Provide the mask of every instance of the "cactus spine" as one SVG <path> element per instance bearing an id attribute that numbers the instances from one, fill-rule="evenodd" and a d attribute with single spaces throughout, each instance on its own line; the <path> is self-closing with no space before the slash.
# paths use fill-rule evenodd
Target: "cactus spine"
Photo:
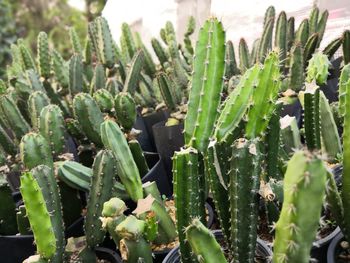
<path id="1" fill-rule="evenodd" d="M 288 167 L 284 178 L 284 201 L 280 217 L 276 225 L 276 232 L 275 236 L 273 262 L 296 262 L 305 263 L 309 262 L 312 243 L 315 237 L 319 222 L 325 190 L 326 176 L 327 172 L 322 161 L 315 156 L 307 152 L 298 151 L 288 163 Z M 314 204 L 310 207 L 305 200 L 308 200 Z"/>
<path id="2" fill-rule="evenodd" d="M 192 84 L 189 97 L 188 112 L 185 121 L 185 143 L 192 146 L 201 152 L 205 152 L 209 142 L 209 137 L 212 131 L 214 123 L 217 117 L 217 111 L 220 101 L 220 96 L 223 86 L 225 51 L 225 33 L 220 22 L 216 18 L 212 18 L 206 22 L 200 31 L 198 41 L 196 47 L 196 55 L 194 61 L 194 72 L 192 78 Z"/>
<path id="3" fill-rule="evenodd" d="M 125 187 L 127 192 L 132 200 L 136 201 L 143 197 L 142 185 L 139 171 L 133 157 L 124 135 L 117 124 L 109 120 L 105 120 L 101 125 L 101 135 L 103 143 L 106 148 L 111 150 L 113 154 L 117 161 L 117 173 L 121 181 Z"/>

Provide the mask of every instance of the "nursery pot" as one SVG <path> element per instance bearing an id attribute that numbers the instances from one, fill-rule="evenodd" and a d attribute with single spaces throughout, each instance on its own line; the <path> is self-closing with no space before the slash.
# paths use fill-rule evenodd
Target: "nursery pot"
<path id="1" fill-rule="evenodd" d="M 183 122 L 177 125 L 169 126 L 165 126 L 166 121 L 163 121 L 153 125 L 153 131 L 155 144 L 158 152 L 163 162 L 170 182 L 172 182 L 172 161 L 171 159 L 175 151 L 179 151 L 184 144 L 184 140 L 183 131 L 184 127 Z"/>
<path id="2" fill-rule="evenodd" d="M 302 123 L 302 107 L 300 102 L 297 98 L 294 103 L 283 105 L 280 115 L 282 117 L 288 115 L 292 117 L 294 116 L 296 119 L 298 126 L 301 127 Z"/>
<path id="3" fill-rule="evenodd" d="M 140 130 L 141 132 L 137 137 L 137 141 L 138 141 L 141 147 L 144 151 L 147 151 L 152 152 L 156 150 L 155 147 L 153 147 L 150 141 L 148 132 L 146 128 L 145 123 L 142 116 L 137 116 L 137 118 L 133 128 L 137 130 Z"/>
<path id="4" fill-rule="evenodd" d="M 265 242 L 258 238 L 257 240 L 256 251 L 257 254 L 265 258 L 265 262 L 271 262 L 272 251 L 270 249 L 265 243 Z M 180 263 L 180 260 L 179 247 L 175 247 L 177 248 L 172 249 L 162 262 L 164 263 Z M 221 230 L 214 230 L 213 233 L 216 239 L 219 241 L 223 239 L 223 234 Z"/>
<path id="5" fill-rule="evenodd" d="M 338 101 L 338 88 L 340 73 L 341 73 L 340 66 L 342 61 L 342 57 L 340 57 L 336 59 L 331 61 L 332 66 L 330 68 L 329 73 L 330 73 L 327 79 L 327 83 L 322 85 L 320 87 L 323 92 L 328 100 L 329 100 L 329 103 L 336 101 Z"/>
<path id="6" fill-rule="evenodd" d="M 328 248 L 327 255 L 327 262 L 330 263 L 335 263 L 339 262 L 338 260 L 338 256 L 340 253 L 342 249 L 340 246 L 340 242 L 344 240 L 344 236 L 342 232 L 340 231 L 339 231 L 330 244 Z M 343 261 L 346 262 L 348 261 Z"/>

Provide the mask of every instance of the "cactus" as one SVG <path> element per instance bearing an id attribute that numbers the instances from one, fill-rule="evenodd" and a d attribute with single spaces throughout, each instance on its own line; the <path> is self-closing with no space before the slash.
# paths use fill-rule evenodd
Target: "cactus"
<path id="1" fill-rule="evenodd" d="M 231 220 L 231 247 L 234 257 L 234 262 L 254 262 L 256 238 L 257 236 L 257 231 L 256 227 L 258 218 L 258 202 L 257 193 L 259 189 L 260 181 L 260 160 L 261 156 L 257 140 L 247 140 L 242 138 L 234 141 L 231 163 L 231 168 L 229 174 L 230 179 L 229 188 Z"/>
<path id="2" fill-rule="evenodd" d="M 175 31 L 172 22 L 168 21 L 167 21 L 165 27 L 165 32 L 166 42 L 168 46 L 168 51 L 171 58 L 171 59 L 175 59 L 179 58 L 179 54 L 178 45 L 176 39 Z"/>
<path id="3" fill-rule="evenodd" d="M 114 107 L 114 99 L 111 93 L 107 90 L 103 88 L 96 91 L 93 95 L 93 97 L 99 107 L 101 111 L 102 112 L 107 113 L 111 112 Z"/>
<path id="4" fill-rule="evenodd" d="M 228 263 L 224 255 L 219 243 L 215 240 L 215 236 L 197 219 L 194 219 L 190 225 L 186 229 L 186 237 L 194 253 L 200 261 L 207 262 Z"/>
<path id="5" fill-rule="evenodd" d="M 100 89 L 105 88 L 106 84 L 105 68 L 104 68 L 102 64 L 98 64 L 97 66 L 96 64 L 94 75 L 91 84 L 90 90 L 90 94 L 93 95 L 95 91 L 96 91 Z"/>
<path id="6" fill-rule="evenodd" d="M 326 83 L 327 82 L 328 74 L 330 63 L 327 56 L 319 52 L 313 54 L 312 58 L 309 60 L 309 64 L 307 68 L 307 74 L 306 81 L 310 83 L 313 81 L 316 81 L 317 85 L 321 85 Z"/>
<path id="7" fill-rule="evenodd" d="M 284 151 L 289 154 L 294 152 L 296 150 L 298 150 L 302 148 L 302 147 L 299 130 L 297 122 L 295 117 L 294 116 L 292 117 L 288 115 L 287 115 L 280 119 L 281 139 L 283 146 Z"/>
<path id="8" fill-rule="evenodd" d="M 0 143 L 1 147 L 6 153 L 10 155 L 15 156 L 17 152 L 17 146 L 13 140 L 8 134 L 3 127 L 2 128 L 0 124 Z"/>
<path id="9" fill-rule="evenodd" d="M 41 111 L 40 116 L 40 123 L 39 128 L 40 132 L 45 138 L 48 142 L 51 148 L 53 156 L 56 156 L 64 152 L 65 146 L 65 124 L 62 112 L 58 106 L 53 104 L 45 106 Z"/>
<path id="10" fill-rule="evenodd" d="M 44 32 L 40 32 L 38 36 L 37 45 L 37 50 L 38 58 L 37 56 L 38 68 L 40 76 L 46 79 L 50 78 L 51 62 L 51 55 L 50 53 L 47 34 Z"/>
<path id="11" fill-rule="evenodd" d="M 281 85 L 279 67 L 279 62 L 278 55 L 276 52 L 272 52 L 266 57 L 264 65 L 262 69 L 259 73 L 257 86 L 254 91 L 252 100 L 253 102 L 253 107 L 250 108 L 247 116 L 248 122 L 246 128 L 246 136 L 249 138 L 254 138 L 262 134 L 267 127 L 270 116 L 271 116 L 275 106 L 275 101 L 279 90 Z"/>
<path id="12" fill-rule="evenodd" d="M 311 11 L 309 18 L 309 31 L 310 35 L 317 32 L 318 30 L 319 15 L 319 11 L 318 7 L 314 7 Z"/>
<path id="13" fill-rule="evenodd" d="M 174 92 L 172 89 L 172 87 L 169 79 L 166 74 L 161 72 L 161 73 L 158 74 L 157 79 L 159 89 L 162 95 L 162 97 L 166 105 L 169 110 L 173 111 L 176 109 L 177 105 L 176 97 L 174 96 Z"/>
<path id="14" fill-rule="evenodd" d="M 191 222 L 197 216 L 203 223 L 205 219 L 204 202 L 205 202 L 204 177 L 199 168 L 199 154 L 197 150 L 191 147 L 175 152 L 173 159 L 174 194 L 176 210 L 177 229 L 180 243 L 180 251 L 182 262 L 192 262 L 191 250 L 189 245 L 186 241 L 184 230 Z"/>
<path id="15" fill-rule="evenodd" d="M 126 247 L 128 252 L 126 256 L 126 263 L 132 263 L 137 262 L 152 263 L 153 261 L 151 248 L 147 241 L 145 240 L 144 236 L 147 226 L 145 221 L 137 219 L 135 216 L 130 215 L 115 228 L 119 236 L 121 236 Z"/>
<path id="16" fill-rule="evenodd" d="M 295 43 L 299 43 L 303 46 L 301 47 L 305 47 L 306 44 L 308 40 L 310 34 L 309 33 L 309 23 L 308 19 L 304 19 L 299 26 L 295 34 Z"/>
<path id="17" fill-rule="evenodd" d="M 31 69 L 36 70 L 36 66 L 34 60 L 30 51 L 25 45 L 23 40 L 21 39 L 20 38 L 17 42 L 20 54 L 20 58 L 23 70 L 27 70 Z"/>
<path id="18" fill-rule="evenodd" d="M 40 134 L 31 132 L 24 135 L 19 146 L 20 150 L 20 158 L 24 165 L 27 169 L 31 169 L 41 164 L 46 165 L 51 168 L 53 167 L 53 161 L 50 147 L 47 140 Z"/>
<path id="19" fill-rule="evenodd" d="M 131 153 L 139 171 L 141 177 L 145 176 L 149 171 L 149 168 L 142 150 L 140 145 L 138 141 L 136 140 L 130 140 L 128 143 Z"/>
<path id="20" fill-rule="evenodd" d="M 17 233 L 16 212 L 16 205 L 12 197 L 12 192 L 10 187 L 3 173 L 0 176 L 0 196 L 2 203 L 2 205 L 0 209 L 0 234 L 3 235 L 14 235 Z"/>
<path id="21" fill-rule="evenodd" d="M 240 81 L 237 87 L 230 93 L 228 97 L 224 103 L 220 114 L 218 118 L 214 133 L 214 137 L 218 142 L 225 141 L 226 137 L 230 135 L 239 125 L 245 113 L 249 106 L 249 101 L 258 80 L 259 70 L 259 66 L 257 65 L 250 69 L 245 72 Z"/>
<path id="22" fill-rule="evenodd" d="M 90 183 L 92 175 L 92 169 L 89 168 L 77 162 L 71 161 L 65 161 L 58 166 L 58 170 L 57 174 L 58 178 L 69 186 L 75 189 L 88 192 L 90 191 Z"/>
<path id="23" fill-rule="evenodd" d="M 303 57 L 304 57 L 304 67 L 307 67 L 308 65 L 309 60 L 311 59 L 312 55 L 315 51 L 317 47 L 317 44 L 319 40 L 319 35 L 320 34 L 316 33 L 312 35 L 311 35 L 307 41 L 305 45 Z"/>
<path id="24" fill-rule="evenodd" d="M 309 153 L 300 151 L 295 153 L 291 160 L 289 161 L 284 181 L 284 200 L 280 217 L 275 227 L 276 231 L 274 243 L 274 249 L 273 262 L 309 262 L 310 256 L 310 250 L 318 229 L 325 190 L 327 172 L 322 161 L 316 156 Z M 308 205 L 305 199 L 314 204 L 312 206 Z"/>
<path id="25" fill-rule="evenodd" d="M 287 45 L 289 51 L 293 45 L 295 37 L 295 19 L 294 17 L 290 17 L 288 20 L 287 25 Z"/>
<path id="26" fill-rule="evenodd" d="M 59 84 L 66 93 L 69 86 L 70 79 L 69 78 L 69 69 L 64 60 L 58 51 L 54 50 L 53 49 L 52 56 L 52 66 L 55 76 L 56 79 Z"/>
<path id="27" fill-rule="evenodd" d="M 342 152 L 341 144 L 339 136 L 337 127 L 329 104 L 327 99 L 321 90 L 320 95 L 319 102 L 320 106 L 320 120 L 321 118 L 320 125 L 321 123 L 320 131 L 322 143 L 322 149 L 326 154 L 330 163 L 335 162 L 337 158 Z"/>
<path id="28" fill-rule="evenodd" d="M 318 47 L 319 47 L 324 35 L 329 14 L 329 13 L 326 9 L 322 14 L 320 18 L 319 19 L 317 26 L 317 31 L 319 35 L 317 46 Z"/>
<path id="29" fill-rule="evenodd" d="M 120 93 L 116 95 L 114 103 L 115 103 L 115 107 L 117 119 L 118 123 L 127 131 L 131 130 L 131 129 L 134 124 L 136 120 L 137 115 L 136 106 L 135 102 L 131 95 L 125 92 L 120 92 Z"/>
<path id="30" fill-rule="evenodd" d="M 257 62 L 258 54 L 260 43 L 260 38 L 256 39 L 253 43 L 253 46 L 251 51 L 249 64 L 253 65 L 254 64 Z"/>
<path id="31" fill-rule="evenodd" d="M 194 50 L 192 46 L 192 43 L 190 37 L 194 32 L 195 31 L 196 23 L 195 18 L 192 16 L 191 15 L 188 19 L 187 26 L 185 34 L 184 41 L 185 47 L 188 53 L 192 55 L 194 54 Z"/>
<path id="32" fill-rule="evenodd" d="M 116 162 L 111 152 L 110 151 L 102 150 L 96 156 L 93 165 L 93 177 L 92 175 L 90 190 L 87 203 L 87 212 L 85 222 L 85 231 L 87 244 L 89 249 L 92 249 L 102 242 L 105 236 L 105 232 L 102 228 L 102 223 L 98 217 L 102 214 L 103 204 L 111 198 L 114 177 L 116 173 L 115 162 Z"/>
<path id="33" fill-rule="evenodd" d="M 131 65 L 125 80 L 123 91 L 125 92 L 129 92 L 130 94 L 134 94 L 134 93 L 137 88 L 138 83 L 140 79 L 140 74 L 143 66 L 144 56 L 143 51 L 141 50 L 137 52 L 136 52 L 133 58 L 132 57 Z"/>
<path id="34" fill-rule="evenodd" d="M 101 136 L 103 143 L 106 148 L 111 150 L 113 154 L 117 161 L 117 173 L 121 181 L 125 187 L 127 192 L 132 200 L 136 201 L 143 197 L 142 185 L 140 175 L 138 169 L 124 135 L 117 124 L 109 120 L 105 120 L 101 125 Z"/>
<path id="35" fill-rule="evenodd" d="M 28 106 L 28 111 L 30 115 L 31 122 L 33 130 L 38 130 L 39 126 L 39 119 L 41 111 L 44 107 L 50 104 L 50 101 L 45 92 L 39 91 L 34 91 L 29 97 L 27 102 Z"/>
<path id="36" fill-rule="evenodd" d="M 123 23 L 122 26 L 122 37 L 121 37 L 125 43 L 125 44 L 127 48 L 128 55 L 131 59 L 134 56 L 137 51 L 135 41 L 132 35 L 131 29 L 127 23 Z"/>
<path id="37" fill-rule="evenodd" d="M 264 26 L 263 32 L 261 37 L 260 42 L 258 54 L 258 59 L 260 62 L 264 62 L 265 57 L 272 48 L 272 38 L 274 22 L 274 16 L 266 20 L 266 24 Z"/>
<path id="38" fill-rule="evenodd" d="M 79 37 L 74 27 L 70 27 L 69 30 L 68 30 L 71 43 L 74 53 L 75 54 L 81 55 L 82 53 L 82 48 Z"/>
<path id="39" fill-rule="evenodd" d="M 304 116 L 305 138 L 306 144 L 309 150 L 321 149 L 320 126 L 320 117 L 319 102 L 320 92 L 319 87 L 315 84 L 308 84 L 305 91 L 304 96 Z"/>
<path id="40" fill-rule="evenodd" d="M 240 70 L 242 74 L 250 67 L 249 52 L 247 44 L 244 38 L 241 38 L 239 44 L 239 56 Z M 257 49 L 257 56 L 256 54 L 255 58 L 258 59 L 259 49 Z M 260 47 L 260 42 L 261 40 L 259 38 L 259 45 Z M 252 61 L 255 62 L 255 61 L 256 60 Z"/>
<path id="41" fill-rule="evenodd" d="M 346 93 L 349 88 L 350 84 L 350 65 L 348 64 L 343 67 L 339 80 L 339 113 L 342 117 L 345 115 L 346 111 L 345 104 L 346 106 Z"/>
<path id="42" fill-rule="evenodd" d="M 304 68 L 303 51 L 302 47 L 300 43 L 296 43 L 291 49 L 290 54 L 291 52 L 290 58 L 290 62 L 289 69 L 290 67 L 289 74 L 289 86 L 292 90 L 297 91 L 298 91 L 303 87 L 305 78 L 304 75 Z"/>
<path id="43" fill-rule="evenodd" d="M 72 96 L 73 96 L 78 93 L 83 91 L 83 67 L 80 55 L 73 55 L 70 60 L 69 63 L 69 91 Z"/>
<path id="44" fill-rule="evenodd" d="M 166 52 L 161 44 L 156 38 L 152 38 L 151 41 L 152 46 L 155 53 L 156 54 L 159 61 L 162 66 L 164 67 L 165 63 L 167 63 L 169 58 Z"/>
<path id="45" fill-rule="evenodd" d="M 143 51 L 144 59 L 144 67 L 145 73 L 151 77 L 153 77 L 156 71 L 156 66 L 153 60 L 152 56 L 146 47 L 143 43 L 141 37 L 138 32 L 135 33 L 136 39 L 136 45 L 138 49 Z"/>
<path id="46" fill-rule="evenodd" d="M 196 46 L 196 53 L 193 67 L 194 71 L 191 83 L 191 89 L 189 97 L 188 110 L 185 122 L 185 143 L 192 146 L 201 152 L 205 152 L 208 145 L 212 130 L 217 117 L 217 111 L 220 101 L 220 95 L 223 85 L 225 50 L 225 33 L 220 22 L 216 18 L 212 18 L 206 21 L 199 34 L 199 39 Z"/>
<path id="47" fill-rule="evenodd" d="M 143 184 L 143 189 L 145 197 L 146 196 L 150 195 L 154 198 L 160 203 L 162 204 L 163 202 L 163 200 L 160 193 L 156 183 L 155 181 L 149 182 L 151 181 L 147 181 L 147 182 Z"/>
<path id="48" fill-rule="evenodd" d="M 225 60 L 225 76 L 226 80 L 229 80 L 233 75 L 237 75 L 239 72 L 237 66 L 235 55 L 235 53 L 232 41 L 227 41 L 226 45 Z"/>
<path id="49" fill-rule="evenodd" d="M 11 128 L 14 133 L 17 140 L 20 140 L 24 134 L 28 132 L 30 129 L 30 127 L 26 121 L 23 117 L 14 101 L 13 101 L 9 95 L 4 95 L 0 96 L 0 113 L 1 117 L 6 124 L 7 127 L 11 127 Z"/>
<path id="50" fill-rule="evenodd" d="M 322 53 L 326 55 L 327 55 L 328 59 L 331 60 L 333 56 L 340 47 L 342 44 L 342 38 L 340 37 L 338 38 L 337 38 L 332 41 L 323 49 Z"/>
<path id="51" fill-rule="evenodd" d="M 89 94 L 79 93 L 74 97 L 73 104 L 75 118 L 77 119 L 82 129 L 88 138 L 90 140 L 97 145 L 101 145 L 100 130 L 100 126 L 103 121 L 103 116 L 97 104 Z"/>
<path id="52" fill-rule="evenodd" d="M 275 41 L 274 46 L 278 48 L 280 53 L 280 57 L 282 69 L 284 68 L 285 60 L 287 56 L 288 45 L 287 40 L 287 18 L 286 14 L 283 10 L 279 15 L 278 19 L 277 20 L 275 34 Z"/>
<path id="53" fill-rule="evenodd" d="M 20 189 L 26 209 L 27 213 L 34 236 L 35 241 L 38 253 L 45 259 L 49 259 L 55 254 L 56 250 L 56 242 L 54 233 L 48 210 L 45 204 L 44 198 L 40 188 L 37 182 L 31 173 L 27 172 L 22 174 L 21 179 L 21 185 Z"/>
<path id="54" fill-rule="evenodd" d="M 350 63 L 350 30 L 345 30 L 342 36 L 342 45 L 343 55 L 344 65 L 348 65 L 346 64 Z"/>
<path id="55" fill-rule="evenodd" d="M 63 261 L 65 245 L 64 227 L 62 210 L 59 189 L 55 177 L 53 170 L 49 167 L 44 165 L 39 165 L 31 170 L 30 173 L 36 181 L 41 190 L 41 192 L 45 201 L 47 210 L 49 214 L 56 241 L 56 251 L 55 255 L 51 258 L 52 262 L 56 262 L 58 263 Z"/>

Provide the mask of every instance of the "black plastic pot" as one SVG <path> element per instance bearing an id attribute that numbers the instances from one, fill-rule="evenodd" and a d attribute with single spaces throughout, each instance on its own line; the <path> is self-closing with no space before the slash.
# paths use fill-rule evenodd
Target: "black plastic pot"
<path id="1" fill-rule="evenodd" d="M 297 98 L 295 102 L 291 104 L 283 105 L 280 115 L 282 117 L 287 116 L 285 115 L 293 116 L 295 117 L 299 127 L 301 127 L 302 123 L 302 107 L 299 100 Z"/>
<path id="2" fill-rule="evenodd" d="M 142 149 L 145 151 L 147 151 L 152 152 L 156 150 L 155 147 L 153 147 L 150 141 L 149 135 L 144 122 L 143 118 L 140 116 L 138 116 L 135 123 L 133 127 L 134 128 L 141 131 L 141 133 L 137 136 L 137 140 L 140 144 Z"/>
<path id="3" fill-rule="evenodd" d="M 178 151 L 184 145 L 184 141 L 183 130 L 184 126 L 182 122 L 180 125 L 169 126 L 165 126 L 166 121 L 162 121 L 153 125 L 153 131 L 155 144 L 158 152 L 164 164 L 167 174 L 170 183 L 172 184 L 172 161 L 171 159 L 175 151 Z"/>
<path id="4" fill-rule="evenodd" d="M 341 72 L 341 68 L 340 68 L 342 60 L 342 58 L 340 57 L 336 59 L 331 61 L 332 66 L 330 67 L 329 74 L 327 81 L 328 82 L 320 87 L 323 92 L 330 103 L 336 101 L 338 101 L 338 89 L 339 79 Z"/>
<path id="5" fill-rule="evenodd" d="M 272 252 L 270 248 L 265 244 L 265 242 L 258 238 L 257 241 L 256 252 L 260 255 L 266 258 L 266 262 L 271 262 Z M 175 247 L 177 248 L 172 249 L 162 262 L 164 263 L 180 263 L 180 260 L 179 247 Z M 217 240 L 221 240 L 224 238 L 221 230 L 216 230 L 212 232 L 215 236 Z"/>
<path id="6" fill-rule="evenodd" d="M 339 232 L 333 239 L 328 248 L 327 255 L 327 262 L 330 263 L 335 263 L 337 262 L 337 258 L 340 253 L 342 249 L 340 246 L 340 242 L 344 240 L 344 236 L 342 232 L 340 230 Z"/>
<path id="7" fill-rule="evenodd" d="M 321 239 L 316 241 L 313 246 L 311 250 L 311 258 L 317 260 L 316 262 L 321 263 L 327 263 L 328 261 L 326 260 L 327 256 L 327 252 L 330 245 L 333 240 L 341 231 L 339 227 L 336 228 L 336 229 L 327 236 Z"/>
<path id="8" fill-rule="evenodd" d="M 111 263 L 121 263 L 123 262 L 119 255 L 114 251 L 107 248 L 99 247 L 95 249 L 96 254 L 99 260 L 105 260 Z"/>

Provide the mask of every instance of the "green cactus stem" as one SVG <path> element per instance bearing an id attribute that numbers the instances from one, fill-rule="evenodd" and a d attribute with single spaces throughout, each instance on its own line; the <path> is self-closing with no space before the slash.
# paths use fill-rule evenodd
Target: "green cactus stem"
<path id="1" fill-rule="evenodd" d="M 31 173 L 23 173 L 21 177 L 21 185 L 20 189 L 26 209 L 28 218 L 30 222 L 31 228 L 33 232 L 37 250 L 41 257 L 45 259 L 49 259 L 55 254 L 56 250 L 56 242 L 54 233 L 48 210 L 45 204 L 44 198 L 40 188 L 38 184 Z"/>
<path id="2" fill-rule="evenodd" d="M 70 27 L 68 30 L 69 35 L 71 44 L 73 49 L 74 53 L 80 55 L 82 54 L 82 48 L 79 37 L 74 27 Z"/>
<path id="3" fill-rule="evenodd" d="M 38 58 L 37 56 L 38 68 L 40 76 L 46 79 L 50 78 L 51 62 L 51 56 L 49 48 L 48 37 L 46 33 L 44 32 L 40 32 L 37 39 L 37 52 Z"/>
<path id="4" fill-rule="evenodd" d="M 93 97 L 100 109 L 102 113 L 110 113 L 114 107 L 114 99 L 112 94 L 107 90 L 103 88 L 101 89 L 100 89 L 95 92 L 94 91 Z"/>
<path id="5" fill-rule="evenodd" d="M 289 88 L 297 92 L 298 91 L 303 87 L 305 79 L 304 73 L 304 69 L 303 50 L 302 46 L 300 43 L 296 43 L 291 49 L 290 54 L 289 69 L 290 67 L 289 74 Z"/>
<path id="6" fill-rule="evenodd" d="M 290 17 L 288 20 L 287 25 L 287 43 L 288 51 L 290 50 L 293 45 L 295 37 L 295 19 L 294 17 Z"/>
<path id="7" fill-rule="evenodd" d="M 295 43 L 300 43 L 302 47 L 306 47 L 305 46 L 308 40 L 310 34 L 309 33 L 309 23 L 308 19 L 304 19 L 299 26 L 295 34 Z"/>
<path id="8" fill-rule="evenodd" d="M 227 41 L 226 45 L 225 60 L 225 79 L 228 80 L 234 75 L 240 74 L 239 73 L 239 72 L 236 61 L 234 47 L 232 41 Z"/>
<path id="9" fill-rule="evenodd" d="M 319 35 L 320 34 L 316 33 L 312 35 L 311 35 L 307 41 L 305 45 L 304 52 L 303 57 L 304 55 L 304 67 L 307 67 L 308 65 L 308 63 L 311 58 L 317 47 L 317 44 L 319 40 Z"/>
<path id="10" fill-rule="evenodd" d="M 121 92 L 116 95 L 114 102 L 117 119 L 117 122 L 127 131 L 131 130 L 131 129 L 134 124 L 136 120 L 137 114 L 135 101 L 134 100 L 130 94 L 126 92 Z"/>
<path id="11" fill-rule="evenodd" d="M 263 32 L 261 37 L 260 40 L 259 50 L 258 54 L 258 58 L 260 62 L 264 62 L 264 60 L 269 51 L 272 49 L 272 40 L 274 21 L 274 15 L 273 17 L 267 20 L 266 19 L 266 24 L 264 26 Z"/>
<path id="12" fill-rule="evenodd" d="M 319 19 L 317 26 L 317 31 L 319 35 L 318 44 L 317 42 L 317 47 L 319 47 L 324 35 L 329 14 L 328 10 L 325 10 L 322 14 L 320 18 Z"/>
<path id="13" fill-rule="evenodd" d="M 274 46 L 278 48 L 280 53 L 281 67 L 282 71 L 283 70 L 285 62 L 285 60 L 287 56 L 287 18 L 286 14 L 283 10 L 279 15 L 278 19 L 277 20 L 275 34 L 275 41 Z"/>
<path id="14" fill-rule="evenodd" d="M 347 92 L 349 90 L 350 84 L 350 64 L 348 64 L 343 67 L 339 80 L 339 113 L 343 118 L 346 112 L 346 107 L 345 109 Z"/>
<path id="15" fill-rule="evenodd" d="M 276 262 L 294 262 L 307 263 L 310 259 L 310 250 L 318 229 L 322 206 L 325 193 L 325 188 L 327 173 L 326 169 L 321 159 L 307 152 L 300 151 L 295 153 L 289 162 L 284 179 L 284 200 L 280 217 L 275 227 L 276 233 L 275 235 L 273 261 Z M 314 205 L 308 205 L 309 201 Z M 306 203 L 305 200 L 310 200 Z"/>
<path id="16" fill-rule="evenodd" d="M 131 65 L 125 80 L 123 91 L 128 92 L 133 95 L 137 88 L 139 80 L 140 80 L 140 74 L 143 66 L 144 60 L 144 55 L 142 50 L 141 50 L 137 52 L 136 52 L 132 59 L 130 63 Z"/>
<path id="17" fill-rule="evenodd" d="M 159 39 L 153 38 L 152 37 L 151 42 L 152 46 L 155 53 L 161 65 L 164 67 L 165 63 L 167 63 L 169 58 L 167 53 L 166 52 L 164 48 L 158 40 Z"/>
<path id="18" fill-rule="evenodd" d="M 65 124 L 62 112 L 57 105 L 50 104 L 42 108 L 40 115 L 40 122 L 39 129 L 41 134 L 45 137 L 49 144 L 51 148 L 53 156 L 56 156 L 62 153 L 65 149 Z"/>
<path id="19" fill-rule="evenodd" d="M 134 160 L 136 164 L 139 171 L 141 177 L 145 176 L 149 171 L 149 168 L 142 150 L 141 146 L 137 140 L 131 140 L 127 142 L 129 143 L 128 144 Z"/>
<path id="20" fill-rule="evenodd" d="M 313 81 L 316 81 L 316 84 L 319 85 L 325 84 L 327 82 L 329 67 L 331 65 L 328 59 L 328 57 L 320 52 L 318 52 L 313 54 L 311 60 L 310 58 L 309 63 L 307 68 L 307 72 L 306 81 L 310 83 Z"/>
<path id="21" fill-rule="evenodd" d="M 205 197 L 205 187 L 203 187 L 204 176 L 199 172 L 199 155 L 197 150 L 191 147 L 175 152 L 173 159 L 174 194 L 174 197 L 176 209 L 177 230 L 180 243 L 180 251 L 182 262 L 192 262 L 193 258 L 191 254 L 191 250 L 190 246 L 186 240 L 184 229 L 191 223 L 194 218 L 198 217 L 201 221 L 205 222 L 205 211 L 204 207 Z"/>
<path id="22" fill-rule="evenodd" d="M 13 140 L 8 134 L 3 127 L 0 126 L 0 144 L 3 150 L 8 154 L 14 156 L 17 154 L 17 146 Z"/>
<path id="23" fill-rule="evenodd" d="M 319 9 L 318 7 L 314 7 L 311 11 L 309 18 L 309 33 L 312 34 L 317 32 L 318 28 L 317 29 L 319 18 Z"/>
<path id="24" fill-rule="evenodd" d="M 66 63 L 59 52 L 55 50 L 53 50 L 52 55 L 52 68 L 56 79 L 62 89 L 61 92 L 68 93 L 69 81 L 70 83 L 69 76 L 69 69 Z"/>
<path id="25" fill-rule="evenodd" d="M 39 91 L 34 91 L 29 97 L 27 102 L 28 106 L 28 111 L 30 115 L 31 123 L 34 130 L 38 130 L 39 128 L 39 119 L 41 111 L 44 107 L 50 104 L 50 101 L 45 92 Z"/>
<path id="26" fill-rule="evenodd" d="M 51 168 L 53 167 L 53 161 L 50 147 L 47 140 L 41 134 L 30 132 L 23 137 L 19 146 L 20 150 L 20 158 L 24 165 L 27 169 L 31 169 L 41 164 L 46 165 Z"/>
<path id="27" fill-rule="evenodd" d="M 212 18 L 206 21 L 199 34 L 193 68 L 194 72 L 192 78 L 188 106 L 188 110 L 185 122 L 185 143 L 192 146 L 201 152 L 205 152 L 218 114 L 217 109 L 220 102 L 220 94 L 222 90 L 225 64 L 225 33 L 221 23 L 216 18 Z"/>
<path id="28" fill-rule="evenodd" d="M 102 123 L 101 128 L 101 135 L 103 143 L 106 148 L 111 150 L 113 154 L 117 161 L 117 173 L 121 181 L 125 187 L 127 192 L 132 200 L 136 201 L 141 198 L 143 198 L 143 193 L 141 180 L 139 171 L 133 157 L 124 135 L 118 125 L 110 120 L 107 120 Z"/>
<path id="29" fill-rule="evenodd" d="M 322 53 L 326 55 L 330 61 L 334 55 L 338 50 L 342 44 L 342 39 L 343 38 L 339 37 L 333 40 L 323 49 Z"/>
<path id="30" fill-rule="evenodd" d="M 78 93 L 83 91 L 83 67 L 81 59 L 81 56 L 76 54 L 72 56 L 69 62 L 69 91 L 72 96 L 73 96 Z"/>
<path id="31" fill-rule="evenodd" d="M 256 39 L 253 43 L 253 46 L 251 51 L 249 64 L 252 65 L 256 63 L 257 62 L 258 54 L 260 43 L 260 38 Z"/>
<path id="32" fill-rule="evenodd" d="M 244 38 L 241 38 L 239 44 L 239 60 L 240 70 L 242 74 L 250 67 L 249 52 L 247 44 Z M 256 59 L 258 59 L 259 49 L 257 49 L 257 55 L 254 54 Z M 260 42 L 261 40 L 259 38 L 259 45 L 260 47 Z M 254 62 L 255 64 L 255 59 Z"/>
<path id="33" fill-rule="evenodd" d="M 186 237 L 194 253 L 197 257 L 200 262 L 215 263 L 213 262 L 220 263 L 226 263 L 228 262 L 225 258 L 224 254 L 219 244 L 216 240 L 214 235 L 197 219 L 194 219 L 190 225 L 186 229 Z"/>
<path id="34" fill-rule="evenodd" d="M 30 228 L 30 224 L 27 215 L 26 210 L 24 205 L 22 205 L 18 207 L 18 211 L 16 214 L 16 220 L 18 228 L 18 231 L 20 235 L 31 235 L 32 233 L 31 229 Z"/>
<path id="35" fill-rule="evenodd" d="M 288 154 L 292 154 L 296 150 L 298 150 L 302 148 L 302 147 L 298 125 L 295 117 L 293 116 L 286 115 L 286 116 L 280 119 L 281 139 L 284 151 Z"/>
<path id="36" fill-rule="evenodd" d="M 102 144 L 100 136 L 100 126 L 103 121 L 103 115 L 94 99 L 88 94 L 84 93 L 79 93 L 74 97 L 73 104 L 75 118 L 77 119 L 82 129 L 90 141 L 91 141 L 99 146 Z"/>
<path id="37" fill-rule="evenodd" d="M 345 30 L 342 36 L 342 47 L 343 53 L 344 65 L 348 65 L 346 64 L 350 63 L 350 30 Z"/>

